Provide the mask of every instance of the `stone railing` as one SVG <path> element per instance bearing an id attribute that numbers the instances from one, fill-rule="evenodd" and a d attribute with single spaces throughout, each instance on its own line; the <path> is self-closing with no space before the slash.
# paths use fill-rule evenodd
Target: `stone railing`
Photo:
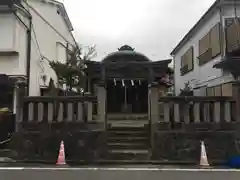
<path id="1" fill-rule="evenodd" d="M 83 96 L 39 96 L 21 97 L 17 92 L 17 99 L 16 122 L 16 132 L 20 128 L 21 124 L 31 124 L 37 123 L 41 124 L 72 123 L 90 123 L 95 122 L 104 124 L 104 129 L 106 124 L 106 114 L 105 101 L 106 91 L 104 85 L 98 85 L 98 93 L 96 97 L 90 94 Z"/>
<path id="2" fill-rule="evenodd" d="M 89 94 L 85 96 L 70 96 L 48 97 L 18 97 L 17 111 L 16 116 L 16 131 L 13 135 L 11 143 L 11 148 L 16 152 L 16 156 L 12 158 L 19 160 L 24 161 L 38 162 L 39 161 L 47 163 L 50 162 L 55 163 L 59 147 L 61 141 L 64 141 L 67 160 L 72 162 L 93 161 L 101 159 L 106 152 L 106 133 L 105 129 L 106 127 L 105 98 L 106 92 L 104 86 L 99 86 L 97 96 L 93 96 Z M 97 114 L 96 118 L 93 117 Z"/>
<path id="3" fill-rule="evenodd" d="M 196 123 L 213 122 L 218 123 L 223 122 L 227 122 L 236 121 L 234 113 L 235 103 L 232 98 L 228 97 L 160 97 L 159 100 L 159 114 L 160 114 L 158 123 L 164 122 L 181 123 L 179 122 L 186 123 Z"/>
<path id="4" fill-rule="evenodd" d="M 91 96 L 81 97 L 75 96 L 69 97 L 71 96 L 63 97 L 25 97 L 23 100 L 23 112 L 22 119 L 19 120 L 22 122 L 36 122 L 40 123 L 43 122 L 47 123 L 62 122 L 88 122 L 92 121 L 93 111 L 93 104 L 97 104 L 97 97 Z"/>
<path id="5" fill-rule="evenodd" d="M 163 160 L 164 162 L 175 163 L 190 163 L 195 164 L 199 163 L 200 147 L 200 141 L 203 140 L 207 148 L 208 157 L 211 163 L 220 163 L 224 162 L 233 155 L 239 154 L 239 136 L 240 124 L 237 118 L 237 102 L 231 97 L 190 97 L 192 96 L 184 97 L 159 97 L 158 92 L 158 88 L 153 86 L 154 87 L 150 87 L 149 96 L 150 97 L 149 104 L 150 112 L 149 114 L 150 118 L 151 140 L 151 157 L 155 160 Z"/>

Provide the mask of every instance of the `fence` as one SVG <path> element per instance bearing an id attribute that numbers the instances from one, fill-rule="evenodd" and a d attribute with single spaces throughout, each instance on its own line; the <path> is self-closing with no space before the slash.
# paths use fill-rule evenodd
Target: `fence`
<path id="1" fill-rule="evenodd" d="M 24 130 L 16 134 L 14 141 L 19 158 L 40 159 L 54 159 L 57 155 L 56 149 L 59 148 L 60 141 L 64 140 L 67 148 L 66 153 L 69 159 L 77 160 L 90 159 L 90 160 L 103 159 L 108 155 L 107 137 L 106 98 L 106 90 L 102 85 L 98 89 L 97 97 L 89 95 L 90 96 L 46 97 L 24 97 L 17 111 L 18 120 L 17 124 Z M 193 159 L 197 159 L 199 140 L 206 140 L 206 144 L 213 144 L 209 151 L 213 154 L 215 159 L 221 159 L 229 152 L 225 149 L 220 153 L 218 153 L 223 147 L 233 149 L 234 143 L 231 143 L 237 139 L 235 135 L 239 130 L 240 124 L 231 122 L 237 121 L 237 100 L 235 101 L 230 97 L 159 97 L 159 91 L 157 87 L 150 87 L 149 96 L 149 141 L 151 141 L 151 147 L 149 147 L 149 151 L 151 159 L 183 160 L 186 158 Z M 96 121 L 93 117 L 96 113 L 98 116 Z M 229 144 L 222 145 L 221 138 L 224 142 Z M 95 127 L 95 122 L 99 122 Z M 38 153 L 35 152 L 38 148 Z"/>
<path id="2" fill-rule="evenodd" d="M 181 124 L 185 126 L 185 127 L 189 124 L 193 124 L 197 126 L 203 124 L 213 124 L 229 123 L 237 120 L 236 102 L 230 97 L 201 97 L 197 96 L 179 97 L 160 97 L 159 98 L 157 88 L 152 88 L 149 94 L 150 99 L 149 104 L 150 112 L 149 110 L 151 133 L 151 137 L 152 145 L 153 143 L 155 132 L 161 128 L 161 130 L 167 130 L 176 128 L 182 128 Z"/>
<path id="3" fill-rule="evenodd" d="M 236 121 L 235 109 L 236 103 L 232 98 L 228 97 L 161 97 L 158 102 L 160 114 L 159 118 L 159 122 L 165 122 L 178 123 L 182 122 L 187 123 L 193 123 L 216 122 L 214 123 Z"/>
<path id="4" fill-rule="evenodd" d="M 91 122 L 93 119 L 93 111 L 96 106 L 97 101 L 97 97 L 92 96 L 80 97 L 76 96 L 60 97 L 41 97 L 23 97 L 22 112 L 19 122 L 24 123 L 28 123 L 32 122 L 39 123 L 46 123 L 69 122 Z"/>
<path id="5" fill-rule="evenodd" d="M 104 121 L 101 121 L 100 113 L 101 108 L 98 104 L 99 101 L 97 97 L 89 95 L 90 96 L 70 96 L 48 97 L 44 96 L 40 97 L 24 97 L 19 105 L 17 113 L 16 123 L 17 129 L 12 138 L 11 150 L 12 149 L 17 152 L 15 159 L 20 160 L 51 163 L 55 161 L 57 156 L 60 141 L 64 140 L 66 156 L 68 160 L 76 162 L 83 160 L 89 161 L 99 159 L 105 152 L 105 130 Z M 98 119 L 93 119 L 93 117 L 97 112 Z"/>
<path id="6" fill-rule="evenodd" d="M 200 152 L 199 143 L 202 139 L 205 142 L 211 163 L 217 163 L 222 162 L 238 152 L 236 147 L 239 147 L 236 143 L 239 139 L 239 124 L 237 119 L 236 102 L 232 97 L 195 97 L 160 97 L 151 101 L 151 127 L 151 157 L 155 160 L 161 160 L 163 159 L 169 162 L 174 162 L 181 163 L 188 162 L 197 163 L 199 160 L 199 156 Z"/>

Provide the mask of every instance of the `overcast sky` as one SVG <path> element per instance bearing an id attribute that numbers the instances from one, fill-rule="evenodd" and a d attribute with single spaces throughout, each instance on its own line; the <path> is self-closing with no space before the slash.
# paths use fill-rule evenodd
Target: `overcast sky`
<path id="1" fill-rule="evenodd" d="M 143 53 L 152 60 L 159 60 L 171 57 L 170 53 L 177 44 L 182 38 L 199 19 L 208 8 L 210 7 L 214 0 L 63 0 L 75 30 L 74 33 L 76 39 L 80 44 L 87 45 L 96 44 L 98 55 L 95 60 L 100 60 L 107 54 L 117 50 L 121 46 L 125 44 L 132 46 L 135 50 Z"/>

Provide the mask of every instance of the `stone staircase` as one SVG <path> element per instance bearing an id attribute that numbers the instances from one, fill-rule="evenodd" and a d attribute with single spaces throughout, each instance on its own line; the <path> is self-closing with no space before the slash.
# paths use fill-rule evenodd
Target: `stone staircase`
<path id="1" fill-rule="evenodd" d="M 148 123 L 147 119 L 140 119 L 137 115 L 135 120 L 133 116 L 127 118 L 122 116 L 122 120 L 119 120 L 119 115 L 117 120 L 108 120 L 109 124 L 108 133 L 108 137 L 107 141 L 109 153 L 109 160 L 117 161 L 130 162 L 147 161 L 149 158 L 149 152 L 148 154 L 149 146 L 149 142 L 150 144 L 149 138 Z"/>

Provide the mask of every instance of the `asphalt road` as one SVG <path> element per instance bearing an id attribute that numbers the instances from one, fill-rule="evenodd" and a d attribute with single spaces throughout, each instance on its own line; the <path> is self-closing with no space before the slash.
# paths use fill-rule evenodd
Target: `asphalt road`
<path id="1" fill-rule="evenodd" d="M 0 179 L 3 180 L 65 180 L 162 180 L 199 180 L 240 180 L 240 170 L 214 169 L 160 169 L 154 168 L 150 169 L 138 168 L 80 168 L 20 168 L 9 168 L 11 169 L 4 168 L 0 168 Z"/>

